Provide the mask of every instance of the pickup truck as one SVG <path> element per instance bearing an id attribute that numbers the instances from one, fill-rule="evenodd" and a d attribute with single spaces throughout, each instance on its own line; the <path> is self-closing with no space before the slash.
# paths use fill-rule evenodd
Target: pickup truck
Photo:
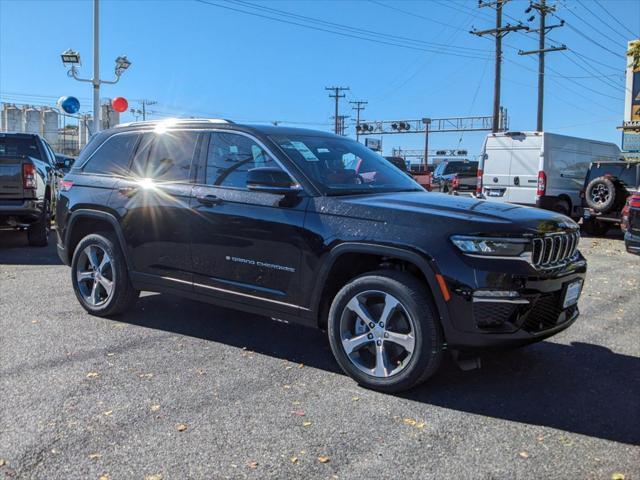
<path id="1" fill-rule="evenodd" d="M 54 212 L 58 181 L 62 178 L 62 172 L 53 151 L 46 141 L 37 134 L 17 133 L 0 133 L 0 227 L 8 226 L 18 229 L 26 229 L 29 246 L 47 246 L 52 216 Z"/>
<path id="2" fill-rule="evenodd" d="M 476 191 L 477 182 L 478 162 L 466 160 L 451 160 L 440 163 L 434 172 L 432 186 L 433 191 L 453 194 L 460 192 L 465 192 L 472 193 Z"/>

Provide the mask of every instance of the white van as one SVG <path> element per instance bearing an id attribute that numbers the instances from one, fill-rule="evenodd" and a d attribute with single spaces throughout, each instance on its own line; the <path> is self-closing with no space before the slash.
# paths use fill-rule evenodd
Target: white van
<path id="1" fill-rule="evenodd" d="M 556 211 L 578 218 L 581 214 L 581 198 L 580 194 L 590 163 L 603 160 L 618 160 L 621 156 L 620 150 L 616 144 L 543 132 L 502 132 L 488 135 L 485 140 L 479 166 L 477 194 L 488 200 L 534 206 Z"/>

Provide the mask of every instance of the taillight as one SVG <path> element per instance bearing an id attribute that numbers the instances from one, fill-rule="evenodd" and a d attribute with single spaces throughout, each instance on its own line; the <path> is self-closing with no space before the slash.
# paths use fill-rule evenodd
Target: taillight
<path id="1" fill-rule="evenodd" d="M 630 198 L 629 197 L 628 204 L 630 208 L 640 208 L 640 194 L 634 194 Z"/>
<path id="2" fill-rule="evenodd" d="M 538 175 L 536 196 L 537 195 L 539 197 L 544 196 L 546 191 L 546 175 L 544 171 L 539 171 Z"/>
<path id="3" fill-rule="evenodd" d="M 458 176 L 456 175 L 455 174 L 452 180 L 452 189 L 454 190 L 458 190 L 460 186 L 460 180 Z"/>
<path id="4" fill-rule="evenodd" d="M 479 169 L 478 169 L 477 173 L 477 177 L 476 194 L 478 194 L 478 195 L 482 194 L 483 170 Z"/>
<path id="5" fill-rule="evenodd" d="M 34 164 L 23 164 L 23 189 L 34 189 L 37 187 L 36 174 L 36 170 Z"/>
<path id="6" fill-rule="evenodd" d="M 62 180 L 59 181 L 59 190 L 65 192 L 69 191 L 72 187 L 74 183 L 71 181 L 62 179 Z"/>

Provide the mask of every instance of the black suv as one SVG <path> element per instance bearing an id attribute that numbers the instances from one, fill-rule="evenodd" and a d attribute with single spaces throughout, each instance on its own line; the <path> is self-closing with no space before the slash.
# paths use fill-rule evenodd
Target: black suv
<path id="1" fill-rule="evenodd" d="M 495 346 L 518 346 L 542 340 L 568 327 L 578 316 L 577 303 L 586 271 L 586 262 L 578 250 L 579 226 L 563 215 L 531 208 L 425 192 L 416 182 L 378 155 L 354 140 L 322 132 L 281 127 L 239 125 L 219 119 L 133 123 L 100 133 L 86 147 L 62 183 L 57 212 L 60 258 L 71 267 L 72 284 L 79 301 L 88 312 L 102 317 L 122 313 L 134 303 L 141 290 L 170 293 L 327 330 L 331 347 L 340 366 L 360 384 L 383 391 L 399 391 L 413 386 L 435 373 L 446 349 L 462 350 Z"/>
<path id="2" fill-rule="evenodd" d="M 583 210 L 583 226 L 588 234 L 603 235 L 614 225 L 619 225 L 622 221 L 622 213 L 628 197 L 636 193 L 640 193 L 640 161 L 604 161 L 602 162 L 595 162 L 591 164 L 584 182 L 583 197 L 584 201 Z"/>

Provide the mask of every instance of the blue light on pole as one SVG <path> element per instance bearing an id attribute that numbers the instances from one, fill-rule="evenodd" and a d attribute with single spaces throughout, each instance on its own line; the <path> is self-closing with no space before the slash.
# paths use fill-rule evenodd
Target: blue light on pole
<path id="1" fill-rule="evenodd" d="M 59 107 L 66 113 L 70 114 L 74 114 L 78 112 L 80 108 L 80 104 L 79 100 L 75 97 L 71 96 L 64 96 L 59 98 L 58 103 Z"/>

